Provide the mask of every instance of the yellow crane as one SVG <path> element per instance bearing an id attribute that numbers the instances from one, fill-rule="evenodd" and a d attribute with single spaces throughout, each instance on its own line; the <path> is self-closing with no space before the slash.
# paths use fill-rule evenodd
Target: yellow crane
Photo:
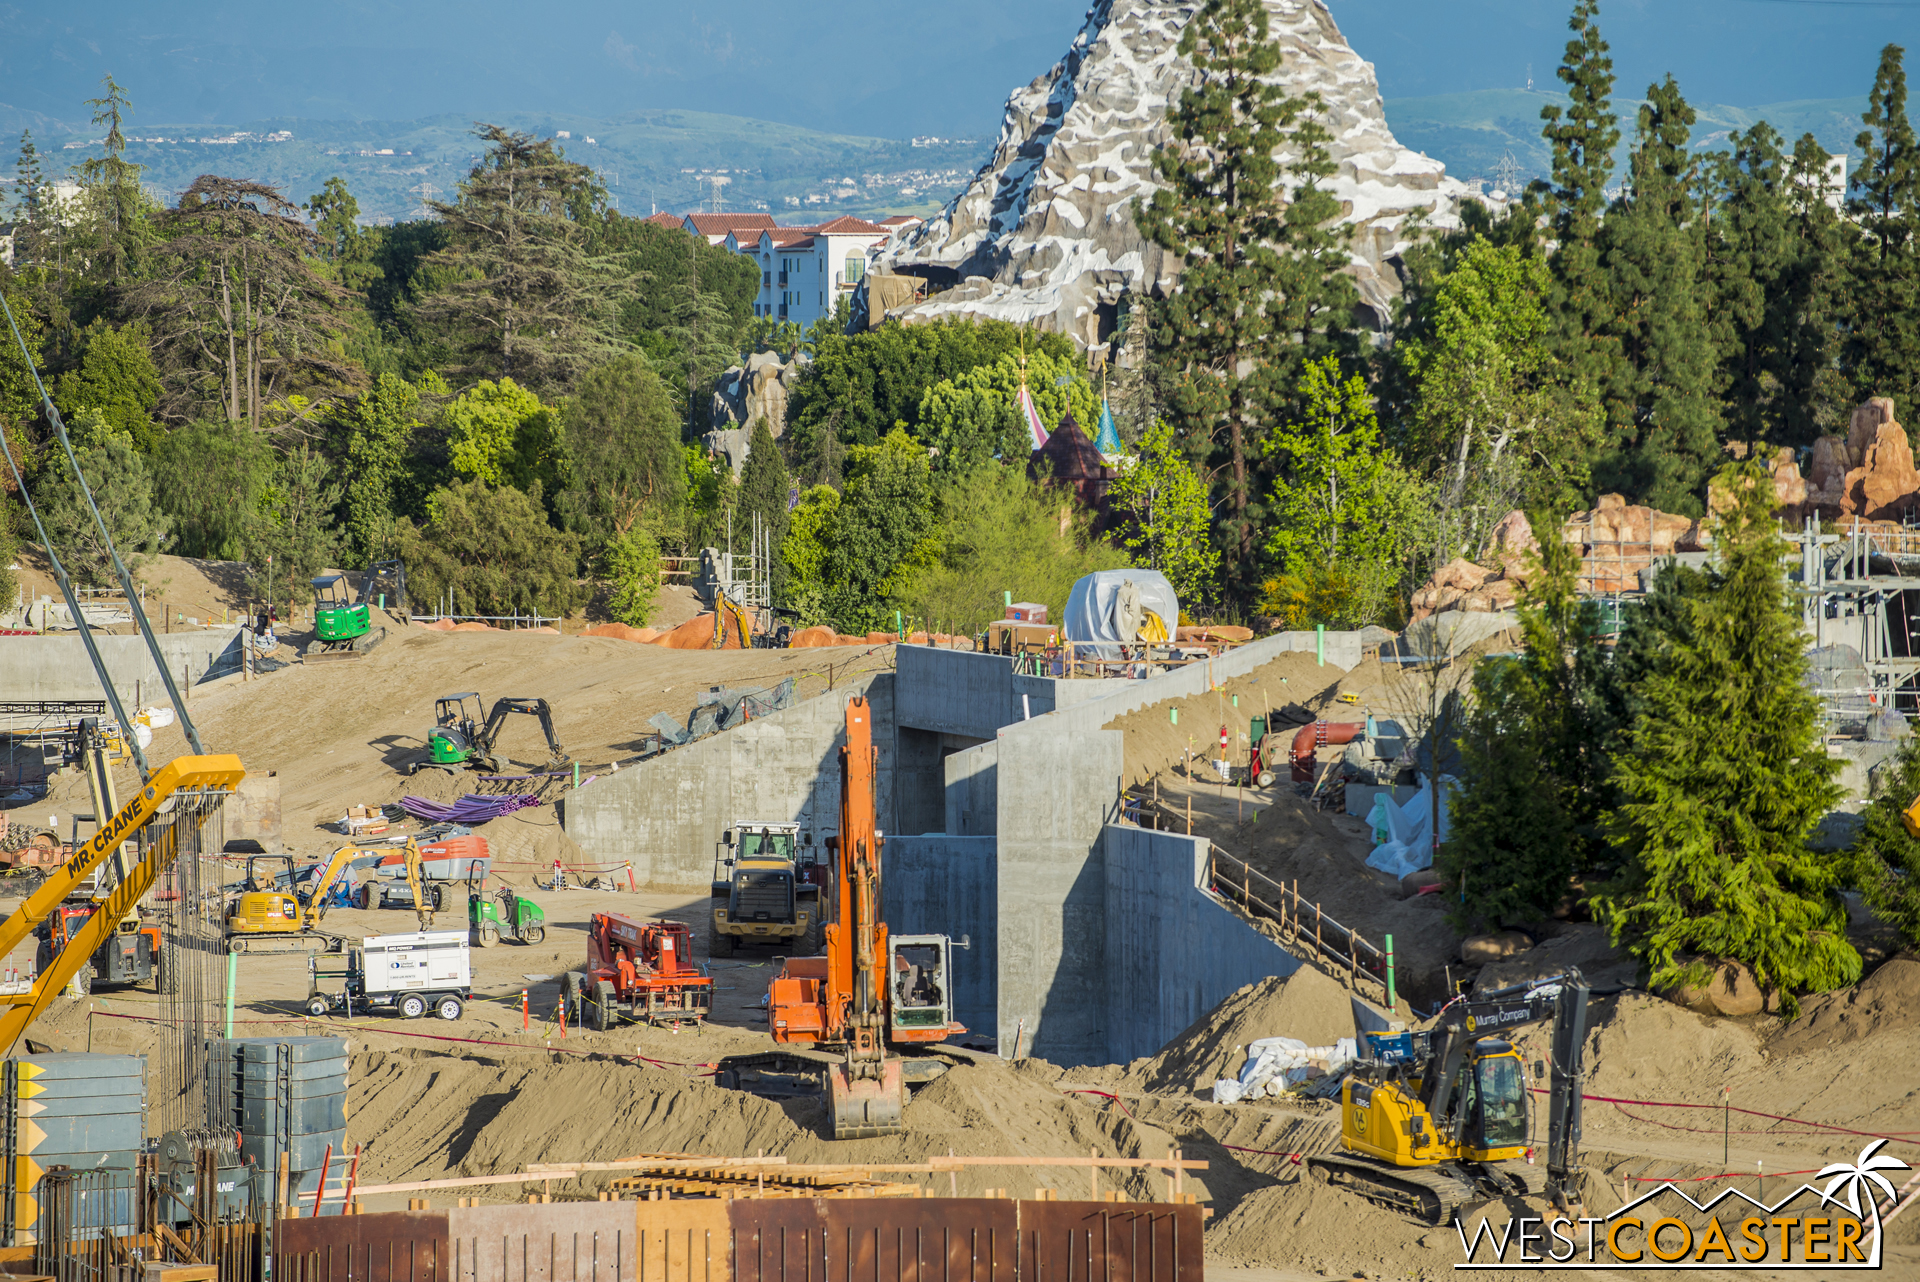
<path id="1" fill-rule="evenodd" d="M 49 871 L 47 878 L 0 926 L 0 957 L 12 951 L 128 839 L 140 839 L 140 854 L 119 882 L 99 900 L 100 906 L 37 976 L 28 993 L 0 995 L 0 1051 L 8 1054 L 23 1033 L 135 906 L 179 850 L 178 826 L 169 823 L 156 833 L 145 830 L 175 794 L 230 794 L 246 774 L 238 757 L 230 754 L 179 757 L 159 769 L 63 864 Z"/>

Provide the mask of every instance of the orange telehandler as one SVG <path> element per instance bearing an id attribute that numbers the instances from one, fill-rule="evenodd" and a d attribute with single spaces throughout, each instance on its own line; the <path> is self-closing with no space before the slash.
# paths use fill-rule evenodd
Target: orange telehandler
<path id="1" fill-rule="evenodd" d="M 877 825 L 876 792 L 877 760 L 869 704 L 856 696 L 846 708 L 847 743 L 841 754 L 842 791 L 839 834 L 826 842 L 830 862 L 821 955 L 784 959 L 771 982 L 768 1004 L 769 1032 L 780 1050 L 723 1058 L 715 1080 L 739 1089 L 787 1078 L 813 1078 L 827 1096 L 835 1139 L 867 1138 L 902 1133 L 907 1083 L 931 1080 L 946 1071 L 951 1061 L 923 1054 L 903 1058 L 891 1051 L 929 1051 L 944 1040 L 968 1031 L 952 1019 L 951 949 L 957 945 L 945 935 L 892 935 L 878 918 L 883 842 Z"/>

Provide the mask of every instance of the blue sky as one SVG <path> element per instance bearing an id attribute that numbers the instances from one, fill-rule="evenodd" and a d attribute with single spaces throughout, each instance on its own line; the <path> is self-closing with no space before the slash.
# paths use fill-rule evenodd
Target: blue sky
<path id="1" fill-rule="evenodd" d="M 364 119 L 549 111 L 604 117 L 636 109 L 683 106 L 864 135 L 990 136 L 1007 92 L 1049 69 L 1081 23 L 1087 0 L 812 0 L 723 0 L 715 5 L 672 0 L 316 0 L 297 6 L 234 0 L 0 0 L 0 103 L 61 119 L 78 120 L 103 71 L 111 70 L 134 95 L 140 119 L 154 123 L 236 123 L 276 116 Z M 1691 99 L 1739 106 L 1864 94 L 1885 42 L 1920 46 L 1920 0 L 1603 0 L 1602 19 L 1627 96 L 1671 70 Z M 1337 22 L 1360 53 L 1375 62 L 1389 98 L 1524 85 L 1529 63 L 1537 86 L 1552 89 L 1572 0 L 1330 0 Z"/>

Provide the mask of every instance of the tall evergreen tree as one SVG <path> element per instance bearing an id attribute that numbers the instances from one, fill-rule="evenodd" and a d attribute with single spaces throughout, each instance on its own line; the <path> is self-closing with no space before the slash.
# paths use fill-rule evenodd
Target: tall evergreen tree
<path id="1" fill-rule="evenodd" d="M 1778 135 L 1764 120 L 1745 133 L 1733 132 L 1728 149 L 1702 161 L 1699 203 L 1705 228 L 1705 282 L 1710 288 L 1709 318 L 1722 375 L 1728 433 L 1738 440 L 1777 440 L 1779 379 L 1775 368 L 1787 316 L 1775 294 L 1782 279 L 1792 268 L 1795 254 L 1787 195 L 1788 163 Z"/>
<path id="2" fill-rule="evenodd" d="M 1903 746 L 1884 785 L 1864 816 L 1864 826 L 1854 845 L 1852 879 L 1866 902 L 1882 920 L 1893 926 L 1909 949 L 1920 945 L 1920 840 L 1907 831 L 1902 814 L 1920 794 L 1920 738 L 1909 738 Z"/>
<path id="3" fill-rule="evenodd" d="M 1543 136 L 1551 147 L 1551 182 L 1536 182 L 1530 194 L 1543 204 L 1556 248 L 1550 260 L 1553 276 L 1549 310 L 1554 320 L 1553 348 L 1566 386 L 1600 391 L 1613 382 L 1619 357 L 1612 325 L 1615 311 L 1601 247 L 1601 224 L 1620 128 L 1610 100 L 1615 81 L 1608 47 L 1598 28 L 1598 0 L 1578 0 L 1568 23 L 1573 34 L 1556 75 L 1567 86 L 1568 107 L 1550 104 L 1542 108 Z"/>
<path id="4" fill-rule="evenodd" d="M 1855 231 L 1829 199 L 1828 151 L 1808 132 L 1797 141 L 1789 164 L 1787 185 L 1790 228 L 1795 251 L 1788 271 L 1773 285 L 1770 303 L 1783 314 L 1772 365 L 1781 385 L 1777 443 L 1799 447 L 1811 444 L 1818 435 L 1844 432 L 1856 398 L 1841 369 L 1843 318 L 1852 308 L 1848 247 Z"/>
<path id="5" fill-rule="evenodd" d="M 754 515 L 759 515 L 768 548 L 775 551 L 770 568 L 773 600 L 782 601 L 785 585 L 785 565 L 776 552 L 785 536 L 788 522 L 790 482 L 786 465 L 766 418 L 758 417 L 754 421 L 749 440 L 749 453 L 743 469 L 734 524 L 734 545 L 736 552 L 751 546 Z"/>
<path id="6" fill-rule="evenodd" d="M 45 178 L 41 156 L 29 130 L 23 129 L 15 166 L 13 217 L 15 222 L 13 267 L 17 270 L 43 263 L 46 253 L 46 240 L 52 220 L 49 206 L 50 188 Z"/>
<path id="7" fill-rule="evenodd" d="M 140 175 L 145 167 L 125 159 L 126 141 L 122 127 L 124 118 L 131 113 L 131 102 L 110 74 L 102 78 L 103 96 L 87 100 L 94 125 L 105 129 L 103 156 L 86 160 L 79 166 L 82 182 L 93 190 L 97 221 L 95 270 L 113 282 L 135 271 L 137 255 L 149 236 L 145 214 L 147 203 L 140 189 Z"/>
<path id="8" fill-rule="evenodd" d="M 1631 187 L 1604 221 L 1601 236 L 1615 315 L 1610 325 L 1621 357 L 1603 391 L 1612 442 L 1595 478 L 1607 488 L 1621 489 L 1660 509 L 1692 515 L 1703 513 L 1704 485 L 1719 451 L 1722 422 L 1715 393 L 1716 353 L 1711 340 L 1705 272 L 1705 226 L 1692 200 L 1693 163 L 1687 147 L 1696 116 L 1671 77 L 1649 88 L 1631 161 Z"/>
<path id="9" fill-rule="evenodd" d="M 588 166 L 567 160 L 553 141 L 483 123 L 474 132 L 490 146 L 462 183 L 457 201 L 431 205 L 451 230 L 451 244 L 428 259 L 446 283 L 418 306 L 420 317 L 441 327 L 465 359 L 454 372 L 462 379 L 509 378 L 537 390 L 567 385 L 594 365 L 618 353 L 613 334 L 616 280 L 606 259 L 587 252 L 593 223 L 604 212 L 606 192 Z"/>
<path id="10" fill-rule="evenodd" d="M 1866 158 L 1855 174 L 1848 209 L 1862 231 L 1855 252 L 1853 302 L 1846 353 L 1859 399 L 1879 395 L 1895 397 L 1898 409 L 1911 413 L 1920 395 L 1920 206 L 1920 149 L 1908 111 L 1902 46 L 1890 44 L 1884 48 L 1863 122 L 1866 127 L 1855 139 L 1855 146 Z"/>
<path id="11" fill-rule="evenodd" d="M 1593 902 L 1616 943 L 1628 946 L 1656 986 L 1703 979 L 1712 960 L 1743 962 L 1790 1015 L 1797 1007 L 1795 993 L 1835 988 L 1858 980 L 1862 961 L 1846 936 L 1847 912 L 1836 891 L 1843 862 L 1807 849 L 1809 834 L 1841 796 L 1832 778 L 1839 765 L 1819 750 L 1819 703 L 1805 683 L 1804 637 L 1780 567 L 1786 545 L 1777 531 L 1773 486 L 1764 465 L 1754 461 L 1722 470 L 1717 487 L 1730 496 L 1715 529 L 1721 564 L 1710 574 L 1707 594 L 1683 602 L 1690 636 L 1672 641 L 1663 666 L 1644 682 L 1644 706 L 1613 772 L 1623 800 L 1608 822 L 1608 833 L 1624 862 L 1622 875 Z"/>
<path id="12" fill-rule="evenodd" d="M 1351 307 L 1351 284 L 1336 272 L 1343 264 L 1336 235 L 1327 228 L 1340 215 L 1337 200 L 1317 184 L 1332 173 L 1325 129 L 1312 118 L 1321 105 L 1315 95 L 1290 96 L 1273 79 L 1282 58 L 1262 0 L 1209 0 L 1185 27 L 1179 48 L 1199 77 L 1168 115 L 1173 139 L 1155 160 L 1165 185 L 1135 211 L 1145 236 L 1184 260 L 1179 290 L 1157 306 L 1151 348 L 1166 377 L 1169 415 L 1194 453 L 1206 461 L 1217 480 L 1221 532 L 1216 541 L 1243 590 L 1257 581 L 1259 497 L 1266 488 L 1255 473 L 1267 436 L 1284 419 L 1299 362 L 1315 358 L 1336 342 Z M 1284 172 L 1277 155 L 1289 156 Z"/>

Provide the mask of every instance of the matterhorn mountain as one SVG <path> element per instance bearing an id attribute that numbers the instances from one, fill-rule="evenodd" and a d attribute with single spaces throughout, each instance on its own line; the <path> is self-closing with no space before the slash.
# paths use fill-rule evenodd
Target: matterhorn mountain
<path id="1" fill-rule="evenodd" d="M 929 296 L 888 313 L 908 320 L 969 313 L 1038 324 L 1091 344 L 1106 341 L 1128 291 L 1167 293 L 1182 264 L 1140 235 L 1131 204 L 1157 184 L 1152 155 L 1170 136 L 1166 115 L 1197 73 L 1177 51 L 1181 30 L 1200 5 L 1159 0 L 1098 0 L 1061 63 L 1010 96 L 993 153 L 969 185 L 939 216 L 897 234 L 881 254 L 879 271 L 927 278 Z M 1318 93 L 1337 173 L 1323 183 L 1342 202 L 1343 222 L 1351 227 L 1351 267 L 1368 321 L 1382 329 L 1399 286 L 1397 260 L 1421 230 L 1458 227 L 1460 202 L 1478 197 L 1470 187 L 1446 176 L 1443 164 L 1399 145 L 1387 125 L 1373 67 L 1347 44 L 1322 0 L 1266 0 L 1272 34 L 1284 47 L 1277 79 L 1291 94 Z"/>

